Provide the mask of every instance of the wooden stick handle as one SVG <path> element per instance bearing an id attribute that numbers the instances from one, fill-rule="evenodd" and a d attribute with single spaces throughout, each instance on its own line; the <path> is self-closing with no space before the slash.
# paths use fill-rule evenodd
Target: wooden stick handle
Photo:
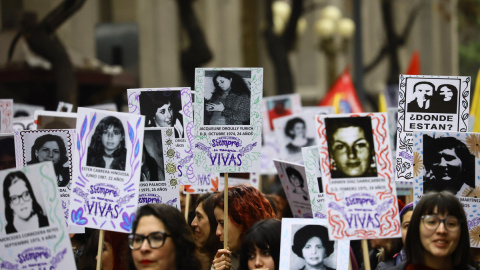
<path id="1" fill-rule="evenodd" d="M 224 182 L 224 249 L 227 249 L 228 245 L 228 225 L 229 221 L 228 210 L 228 173 L 225 173 Z"/>
<path id="2" fill-rule="evenodd" d="M 186 194 L 185 212 L 185 219 L 188 225 L 188 217 L 190 209 L 188 208 L 190 208 L 191 194 L 189 193 Z"/>
<path id="3" fill-rule="evenodd" d="M 371 270 L 370 262 L 369 257 L 368 244 L 366 239 L 362 239 L 361 242 L 363 256 L 364 262 L 364 269 L 367 270 Z"/>
<path id="4" fill-rule="evenodd" d="M 100 229 L 99 232 L 98 248 L 97 255 L 97 261 L 96 270 L 101 270 L 102 268 L 102 257 L 104 241 L 104 230 Z"/>

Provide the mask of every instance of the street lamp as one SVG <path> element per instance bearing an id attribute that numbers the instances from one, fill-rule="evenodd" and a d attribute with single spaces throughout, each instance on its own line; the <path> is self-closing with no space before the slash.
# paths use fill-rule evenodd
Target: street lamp
<path id="1" fill-rule="evenodd" d="M 332 85 L 337 76 L 337 58 L 339 54 L 344 54 L 347 52 L 348 46 L 355 30 L 355 26 L 354 21 L 348 18 L 342 18 L 341 11 L 336 7 L 331 5 L 321 9 L 321 17 L 315 24 L 315 30 L 319 38 L 319 49 L 325 53 L 327 59 L 328 79 L 328 88 Z"/>

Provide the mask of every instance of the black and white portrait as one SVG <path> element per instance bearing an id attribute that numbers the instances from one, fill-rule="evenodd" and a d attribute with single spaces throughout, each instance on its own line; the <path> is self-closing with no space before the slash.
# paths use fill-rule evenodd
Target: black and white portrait
<path id="1" fill-rule="evenodd" d="M 107 116 L 99 121 L 91 138 L 87 153 L 87 160 L 86 165 L 88 166 L 125 171 L 126 165 L 127 148 L 126 147 L 126 135 L 123 122 L 118 118 L 114 116 Z"/>
<path id="2" fill-rule="evenodd" d="M 57 187 L 65 187 L 69 184 L 71 176 L 71 158 L 67 147 L 69 139 L 69 134 L 65 131 L 49 131 L 48 133 L 42 132 L 26 132 L 22 133 L 24 141 L 25 152 L 24 157 L 27 166 L 28 165 L 49 161 L 53 163 L 57 179 Z"/>
<path id="3" fill-rule="evenodd" d="M 142 161 L 141 173 L 141 177 L 140 179 L 142 182 L 147 181 L 165 181 L 165 174 L 163 150 L 162 137 L 161 130 L 145 130 L 144 135 L 144 145 Z"/>
<path id="4" fill-rule="evenodd" d="M 467 187 L 471 188 L 475 188 L 475 156 L 469 150 L 466 144 L 457 138 L 453 137 L 435 137 L 423 134 L 423 161 L 424 165 L 423 186 L 423 193 L 433 190 L 438 191 L 445 190 L 449 190 L 458 195 L 461 195 L 461 191 Z"/>
<path id="5" fill-rule="evenodd" d="M 5 222 L 6 220 L 5 229 L 6 233 L 9 234 L 37 229 L 43 227 L 49 226 L 49 221 L 43 207 L 43 200 L 38 187 L 39 182 L 31 181 L 27 178 L 26 174 L 21 171 L 12 171 L 5 176 L 3 180 L 3 193 Z"/>
<path id="6" fill-rule="evenodd" d="M 288 142 L 285 146 L 288 154 L 296 154 L 301 153 L 301 148 L 315 145 L 315 140 L 311 132 L 311 128 L 307 129 L 307 122 L 309 125 L 313 125 L 313 117 L 309 116 L 300 116 L 292 118 L 285 122 L 284 130 L 284 134 L 286 137 Z"/>
<path id="7" fill-rule="evenodd" d="M 414 84 L 412 91 L 407 98 L 407 111 L 412 113 L 448 113 L 453 114 L 457 113 L 458 93 L 457 87 L 451 84 L 443 84 L 436 86 L 433 82 L 427 81 L 419 81 Z"/>
<path id="8" fill-rule="evenodd" d="M 304 178 L 300 172 L 296 169 L 293 167 L 287 167 L 285 170 L 286 173 L 289 181 L 293 188 L 292 192 L 299 195 L 306 201 L 308 201 L 309 197 L 307 189 L 307 184 Z"/>
<path id="9" fill-rule="evenodd" d="M 249 83 L 251 79 L 251 70 L 233 71 L 224 70 L 220 71 L 205 71 L 204 98 L 204 125 L 250 125 L 251 97 L 251 89 Z"/>
<path id="10" fill-rule="evenodd" d="M 325 123 L 330 163 L 330 169 L 332 178 L 346 178 L 373 177 L 377 177 L 377 168 L 374 147 L 371 119 L 370 117 L 353 117 L 335 118 L 325 118 Z"/>
<path id="11" fill-rule="evenodd" d="M 323 269 L 332 270 L 337 268 L 337 259 L 335 250 L 336 246 L 334 241 L 330 241 L 328 235 L 328 230 L 326 226 L 318 225 L 307 225 L 293 224 L 291 230 L 293 237 L 291 248 L 292 251 L 290 261 L 290 270 L 317 269 Z"/>
<path id="12" fill-rule="evenodd" d="M 141 91 L 139 96 L 140 110 L 140 114 L 145 115 L 146 118 L 145 123 L 145 127 L 175 127 L 175 138 L 184 138 L 184 123 L 183 114 L 181 113 L 182 109 L 181 90 L 170 90 L 168 91 Z"/>

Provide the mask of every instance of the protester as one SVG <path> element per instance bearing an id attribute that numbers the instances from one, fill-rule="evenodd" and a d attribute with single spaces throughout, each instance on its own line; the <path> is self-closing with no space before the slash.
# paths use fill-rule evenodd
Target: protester
<path id="1" fill-rule="evenodd" d="M 132 250 L 131 255 L 135 269 L 163 269 L 182 270 L 186 269 L 201 270 L 200 262 L 196 256 L 195 251 L 196 247 L 192 233 L 180 211 L 173 207 L 165 204 L 148 204 L 142 206 L 137 210 L 136 219 L 133 223 L 132 232 L 128 237 L 129 246 Z"/>
<path id="2" fill-rule="evenodd" d="M 463 208 L 457 197 L 447 191 L 436 192 L 432 191 L 423 196 L 414 209 L 408 228 L 405 245 L 406 261 L 390 269 L 475 269 L 473 260 L 470 254 L 470 242 L 466 216 Z"/>
<path id="3" fill-rule="evenodd" d="M 221 248 L 221 243 L 215 232 L 218 225 L 214 214 L 213 199 L 216 194 L 214 193 L 207 193 L 202 195 L 197 199 L 197 203 L 195 211 L 195 217 L 191 223 L 194 230 L 194 234 L 198 249 L 198 256 L 202 265 L 202 269 L 210 269 L 213 260 L 217 250 Z"/>
<path id="4" fill-rule="evenodd" d="M 271 219 L 261 220 L 256 223 L 248 230 L 242 243 L 240 254 L 240 269 L 245 270 L 263 269 L 278 270 L 279 268 L 281 233 L 281 223 L 278 219 L 270 218 Z"/>
<path id="5" fill-rule="evenodd" d="M 252 186 L 244 185 L 238 185 L 228 188 L 228 240 L 227 245 L 228 249 L 220 249 L 218 250 L 212 263 L 212 269 L 218 270 L 231 269 L 239 269 L 240 260 L 238 252 L 240 251 L 241 245 L 247 231 L 254 223 L 260 220 L 276 217 L 272 207 L 262 193 Z M 216 234 L 222 243 L 224 240 L 224 197 L 222 193 L 215 196 L 214 201 L 214 211 L 216 219 L 218 223 Z"/>

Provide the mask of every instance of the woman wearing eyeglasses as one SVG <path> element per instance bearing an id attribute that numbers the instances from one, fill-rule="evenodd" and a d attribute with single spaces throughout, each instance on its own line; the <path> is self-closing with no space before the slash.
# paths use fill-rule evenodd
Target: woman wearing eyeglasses
<path id="1" fill-rule="evenodd" d="M 446 191 L 439 192 L 430 192 L 423 196 L 415 208 L 409 225 L 405 243 L 406 261 L 391 269 L 446 269 L 476 269 L 470 254 L 469 246 L 469 234 L 465 212 L 459 200 L 452 194 Z"/>
<path id="2" fill-rule="evenodd" d="M 196 248 L 192 232 L 180 211 L 171 206 L 163 204 L 147 204 L 138 209 L 136 215 L 136 219 L 133 224 L 132 233 L 128 238 L 129 245 L 132 250 L 131 254 L 135 269 L 161 269 L 184 270 L 189 269 L 200 270 L 200 263 L 195 254 Z"/>
<path id="3" fill-rule="evenodd" d="M 7 174 L 3 183 L 3 193 L 5 204 L 5 216 L 7 223 L 5 230 L 7 234 L 8 234 L 45 227 L 49 225 L 48 218 L 45 216 L 41 207 L 37 201 L 30 183 L 24 173 L 20 171 L 15 171 Z"/>

